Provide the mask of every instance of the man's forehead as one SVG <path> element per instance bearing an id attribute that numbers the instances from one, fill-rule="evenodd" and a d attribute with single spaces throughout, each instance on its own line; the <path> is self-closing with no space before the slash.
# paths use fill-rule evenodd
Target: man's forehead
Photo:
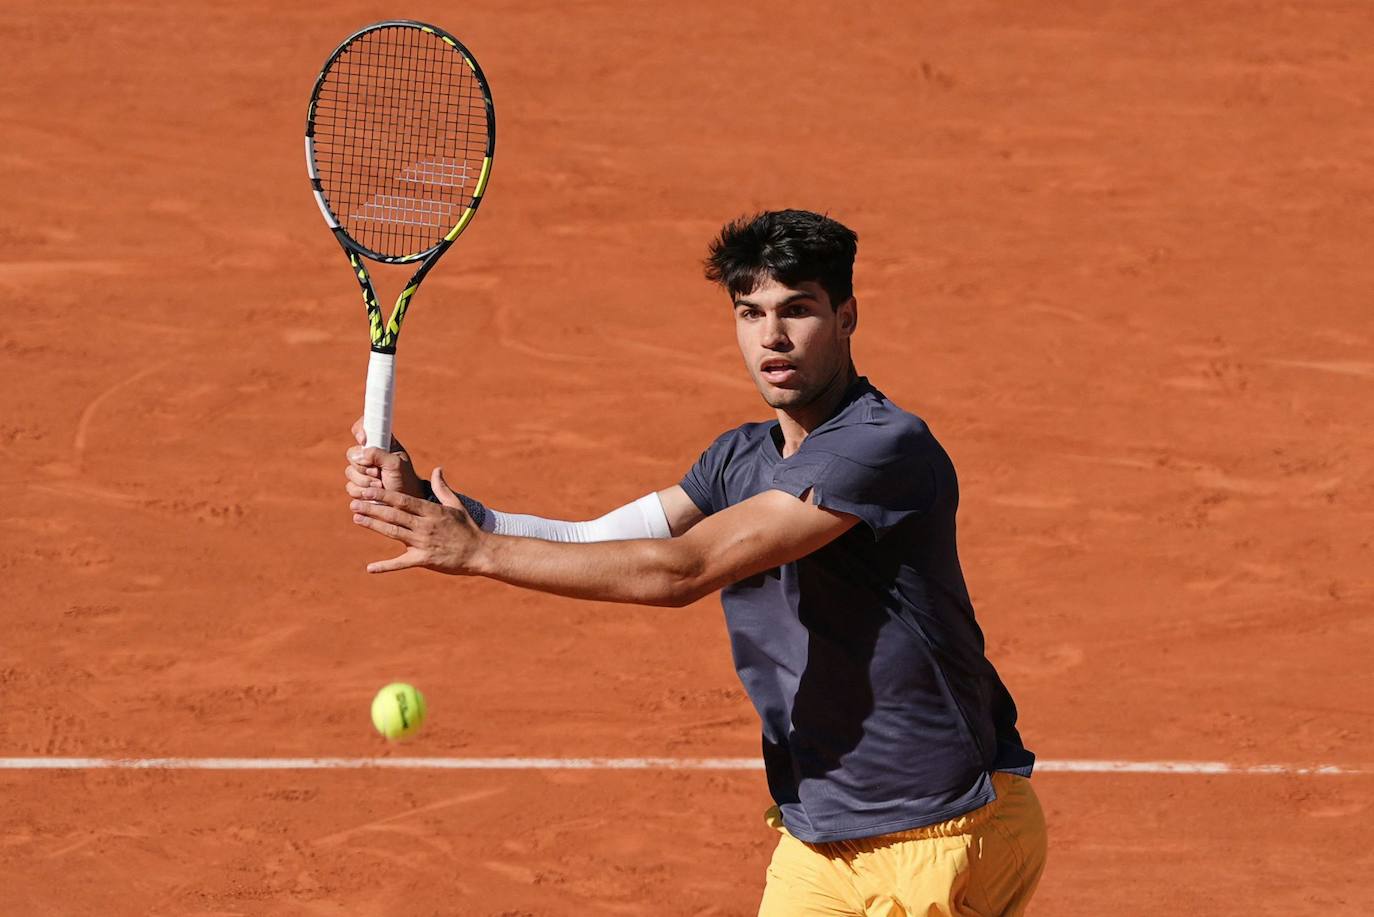
<path id="1" fill-rule="evenodd" d="M 735 305 L 775 305 L 807 299 L 824 302 L 826 298 L 825 290 L 816 281 L 803 281 L 791 285 L 783 283 L 771 277 L 765 277 L 760 280 L 751 291 L 737 295 L 734 299 Z"/>

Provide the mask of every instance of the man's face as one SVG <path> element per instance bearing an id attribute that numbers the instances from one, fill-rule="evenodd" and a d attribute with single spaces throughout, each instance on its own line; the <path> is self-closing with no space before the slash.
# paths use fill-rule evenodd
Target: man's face
<path id="1" fill-rule="evenodd" d="M 765 401 L 772 407 L 782 409 L 804 407 L 826 391 L 849 366 L 849 340 L 856 323 L 856 304 L 852 297 L 834 310 L 826 292 L 819 284 L 808 280 L 790 288 L 771 278 L 764 278 L 754 290 L 735 299 L 734 312 L 738 344 L 746 366 Z"/>

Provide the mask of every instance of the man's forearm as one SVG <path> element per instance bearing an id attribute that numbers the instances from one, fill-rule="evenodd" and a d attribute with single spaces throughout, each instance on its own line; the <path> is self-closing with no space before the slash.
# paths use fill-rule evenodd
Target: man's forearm
<path id="1" fill-rule="evenodd" d="M 680 538 L 649 540 L 645 539 L 584 544 L 555 543 L 534 538 L 502 536 L 487 533 L 481 537 L 481 544 L 473 554 L 472 572 L 516 586 L 580 599 L 679 607 L 690 603 L 701 596 L 702 563 Z"/>
<path id="2" fill-rule="evenodd" d="M 460 493 L 457 497 L 479 528 L 489 533 L 537 538 L 548 541 L 582 543 L 649 538 L 669 538 L 673 533 L 658 494 L 651 493 L 595 519 L 586 521 L 567 521 L 531 515 L 494 510 L 471 497 Z M 426 483 L 424 497 L 432 502 L 440 502 Z"/>

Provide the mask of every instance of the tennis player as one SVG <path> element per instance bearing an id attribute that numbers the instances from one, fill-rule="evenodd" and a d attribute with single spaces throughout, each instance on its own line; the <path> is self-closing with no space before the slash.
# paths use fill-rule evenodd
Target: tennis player
<path id="1" fill-rule="evenodd" d="M 922 420 L 896 406 L 855 369 L 850 352 L 859 314 L 851 283 L 858 237 L 844 225 L 817 213 L 785 209 L 732 221 L 710 245 L 705 275 L 729 292 L 743 364 L 776 419 L 744 425 L 719 435 L 678 483 L 590 521 L 569 522 L 495 511 L 450 489 L 438 467 L 424 483 L 404 452 L 352 446 L 346 473 L 353 522 L 404 544 L 404 554 L 368 565 L 369 573 L 423 567 L 448 574 L 484 576 L 526 588 L 577 598 L 682 607 L 720 589 L 736 669 L 762 721 L 762 752 L 773 805 L 765 819 L 781 836 L 769 867 L 760 912 L 765 917 L 820 915 L 1013 915 L 1023 913 L 1044 868 L 1047 840 L 1043 816 L 1029 779 L 1035 757 L 1020 742 L 1013 700 L 986 656 L 956 551 L 957 480 L 951 461 Z"/>

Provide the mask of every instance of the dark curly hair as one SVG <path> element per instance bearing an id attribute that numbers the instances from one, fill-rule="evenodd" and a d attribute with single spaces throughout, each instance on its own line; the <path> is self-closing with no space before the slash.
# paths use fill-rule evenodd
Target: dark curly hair
<path id="1" fill-rule="evenodd" d="M 788 209 L 743 216 L 726 224 L 716 239 L 711 242 L 704 265 L 707 279 L 724 287 L 733 299 L 752 292 L 766 276 L 790 287 L 807 280 L 816 282 L 825 290 L 835 308 L 852 296 L 852 271 L 857 249 L 857 234 L 842 224 L 824 215 L 809 211 Z"/>

